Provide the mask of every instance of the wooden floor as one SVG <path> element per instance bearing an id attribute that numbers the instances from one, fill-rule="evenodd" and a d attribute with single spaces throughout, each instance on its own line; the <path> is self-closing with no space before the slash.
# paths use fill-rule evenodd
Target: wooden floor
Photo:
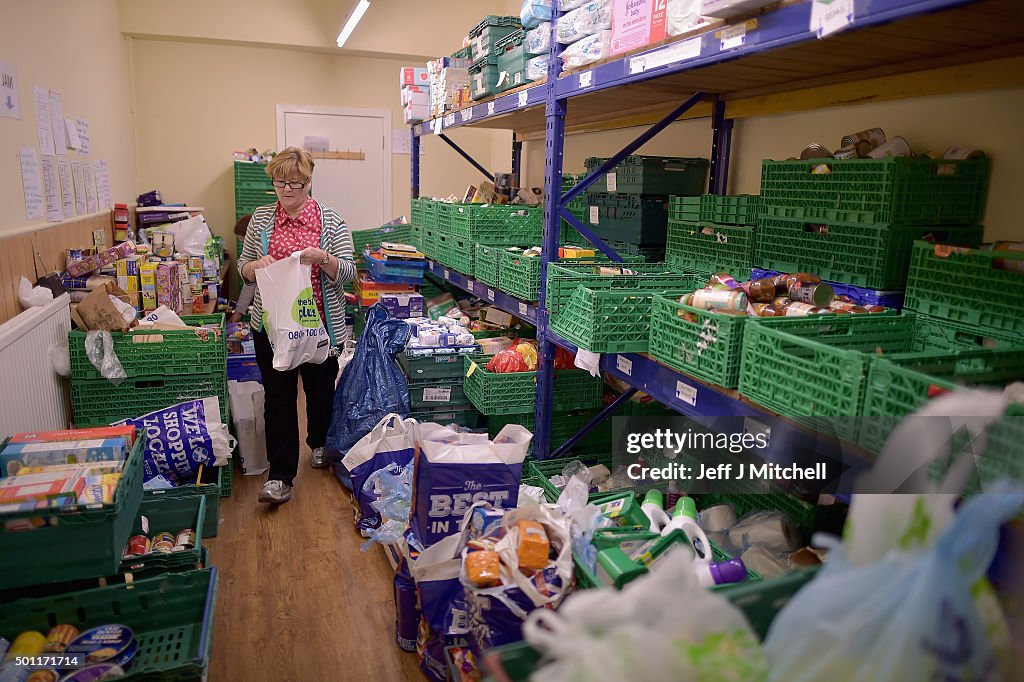
<path id="1" fill-rule="evenodd" d="M 277 508 L 257 504 L 257 495 L 267 476 L 243 476 L 235 470 L 233 496 L 221 500 L 221 523 L 218 536 L 208 541 L 212 563 L 220 571 L 209 682 L 252 682 L 377 680 L 383 682 L 425 679 L 418 669 L 415 654 L 402 652 L 394 642 L 393 571 L 379 546 L 365 553 L 359 551 L 362 540 L 353 527 L 349 495 L 329 470 L 313 470 L 309 465 L 309 450 L 303 445 L 293 499 Z"/>

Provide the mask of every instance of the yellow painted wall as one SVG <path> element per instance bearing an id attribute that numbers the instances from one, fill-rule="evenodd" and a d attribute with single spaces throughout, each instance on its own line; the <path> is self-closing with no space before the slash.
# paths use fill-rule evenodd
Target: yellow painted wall
<path id="1" fill-rule="evenodd" d="M 818 142 L 833 150 L 844 134 L 872 127 L 881 127 L 889 136 L 904 136 L 918 152 L 955 146 L 983 149 L 992 159 L 992 175 L 985 220 L 987 240 L 1024 240 L 1024 224 L 1020 217 L 1020 179 L 1024 177 L 1024 135 L 1021 130 L 1020 112 L 1024 110 L 1024 88 L 855 105 L 841 108 L 738 120 L 735 124 L 729 193 L 758 193 L 761 161 L 766 158 L 784 159 L 796 155 L 808 144 Z M 677 122 L 641 149 L 640 153 L 708 157 L 712 145 L 709 120 Z M 640 133 L 637 129 L 573 136 L 566 139 L 564 170 L 582 173 L 584 159 L 589 156 L 610 156 Z M 526 155 L 527 183 L 538 186 L 543 183 L 544 161 L 542 142 L 527 143 Z"/>
<path id="2" fill-rule="evenodd" d="M 84 117 L 90 122 L 91 158 L 107 159 L 110 167 L 111 193 L 114 201 L 131 202 L 134 198 L 134 160 L 127 49 L 118 28 L 116 0 L 33 0 L 29 2 L 5 2 L 0 23 L 0 59 L 14 64 L 17 70 L 21 120 L 0 117 L 0 222 L 0 235 L 27 227 L 17 152 L 19 146 L 38 147 L 33 89 L 36 84 L 62 94 L 65 117 Z M 45 221 L 30 223 L 44 225 Z M 69 152 L 74 159 L 77 152 Z"/>
<path id="3" fill-rule="evenodd" d="M 132 41 L 139 191 L 159 187 L 165 198 L 205 206 L 207 219 L 213 231 L 229 238 L 235 221 L 232 151 L 255 147 L 262 150 L 276 147 L 276 104 L 280 103 L 392 110 L 392 128 L 409 130 L 402 124 L 397 75 L 402 61 L 348 57 L 278 49 L 139 39 Z M 479 182 L 480 175 L 440 140 L 429 135 L 425 140 L 421 193 L 442 196 L 463 191 L 468 184 Z M 393 215 L 408 215 L 410 190 L 410 155 L 394 154 L 392 159 Z M 494 138 L 510 134 L 485 130 L 456 130 L 451 137 L 485 165 L 490 166 Z"/>

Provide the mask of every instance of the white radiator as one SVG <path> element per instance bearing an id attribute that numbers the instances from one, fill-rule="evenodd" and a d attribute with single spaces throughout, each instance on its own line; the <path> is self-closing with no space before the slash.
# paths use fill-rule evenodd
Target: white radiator
<path id="1" fill-rule="evenodd" d="M 70 418 L 68 381 L 57 374 L 53 368 L 49 350 L 58 345 L 66 347 L 70 328 L 70 297 L 65 294 L 47 304 L 23 312 L 0 326 L 0 438 L 19 432 L 68 429 Z"/>

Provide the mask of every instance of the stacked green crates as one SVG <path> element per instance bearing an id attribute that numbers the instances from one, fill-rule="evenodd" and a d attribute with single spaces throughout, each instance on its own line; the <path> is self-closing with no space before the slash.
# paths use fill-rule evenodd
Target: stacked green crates
<path id="1" fill-rule="evenodd" d="M 495 246 L 483 244 L 475 244 L 475 250 L 474 273 L 475 278 L 483 283 L 493 287 L 499 287 L 499 265 L 500 253 L 505 247 Z"/>
<path id="2" fill-rule="evenodd" d="M 469 71 L 471 100 L 478 101 L 496 95 L 500 90 L 498 86 L 499 78 L 498 56 L 494 53 L 474 62 Z"/>
<path id="3" fill-rule="evenodd" d="M 149 332 L 138 330 L 122 333 L 112 333 L 114 348 L 128 377 L 118 385 L 101 376 L 88 360 L 84 347 L 85 333 L 76 331 L 69 332 L 69 340 L 72 362 L 72 403 L 76 424 L 80 427 L 99 426 L 143 415 L 183 401 L 212 397 L 218 397 L 221 421 L 229 424 L 226 370 L 226 342 L 224 316 L 220 314 L 213 316 L 183 316 L 183 322 L 196 326 L 208 324 L 212 327 L 177 331 Z"/>
<path id="4" fill-rule="evenodd" d="M 940 242 L 972 246 L 979 243 L 989 176 L 989 159 L 955 160 L 891 157 L 882 159 L 786 161 L 764 161 L 762 167 L 762 213 L 756 248 L 756 265 L 770 270 L 814 272 L 824 279 L 878 290 L 899 290 L 905 285 L 913 241 L 929 236 Z"/>
<path id="5" fill-rule="evenodd" d="M 541 240 L 542 209 L 515 205 L 449 204 L 439 204 L 437 216 L 436 261 L 468 276 L 475 275 L 474 260 L 476 244 L 507 246 L 525 243 L 537 243 Z"/>
<path id="6" fill-rule="evenodd" d="M 235 208 L 235 217 L 236 221 L 244 215 L 251 213 L 260 206 L 271 204 L 278 200 L 270 178 L 266 173 L 267 164 L 241 161 L 234 161 Z"/>
<path id="7" fill-rule="evenodd" d="M 523 28 L 518 16 L 500 16 L 488 15 L 469 31 L 469 35 L 471 51 L 471 59 L 475 62 L 488 56 L 496 51 L 497 43 L 506 36 Z"/>
<path id="8" fill-rule="evenodd" d="M 470 403 L 464 392 L 464 353 L 455 352 L 451 349 L 409 349 L 398 356 L 399 364 L 407 378 L 411 409 L 410 416 L 420 421 L 447 424 L 453 423 L 470 428 L 478 426 L 480 416 Z"/>
<path id="9" fill-rule="evenodd" d="M 465 379 L 464 390 L 471 403 L 484 415 L 528 414 L 534 412 L 536 396 L 536 371 L 509 373 L 490 372 L 485 369 L 490 357 L 479 355 L 473 355 L 464 357 Z M 571 369 L 554 371 L 553 412 L 562 412 L 590 409 L 600 406 L 602 399 L 602 382 L 600 377 L 592 377 L 584 370 Z"/>
<path id="10" fill-rule="evenodd" d="M 497 87 L 499 91 L 505 91 L 516 88 L 533 81 L 527 78 L 527 62 L 529 58 L 524 45 L 525 33 L 522 28 L 497 41 L 495 49 L 491 56 L 497 55 Z"/>
<path id="11" fill-rule="evenodd" d="M 666 261 L 680 267 L 707 275 L 721 271 L 727 272 L 738 278 L 745 278 L 749 275 L 754 259 L 756 227 L 751 226 L 718 224 L 698 221 L 686 221 L 670 218 L 668 228 L 665 255 Z"/>

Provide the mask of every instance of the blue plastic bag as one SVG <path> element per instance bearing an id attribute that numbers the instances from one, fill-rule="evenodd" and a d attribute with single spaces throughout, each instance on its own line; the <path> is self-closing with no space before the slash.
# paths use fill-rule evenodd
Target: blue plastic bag
<path id="1" fill-rule="evenodd" d="M 328 455 L 335 473 L 347 487 L 352 488 L 350 477 L 341 460 L 356 443 L 370 432 L 386 415 L 394 412 L 405 417 L 411 412 L 407 381 L 396 360 L 396 355 L 404 350 L 411 333 L 409 325 L 401 320 L 390 318 L 387 309 L 377 303 L 367 311 L 365 328 L 356 347 L 353 358 L 345 368 L 334 396 L 333 415 L 327 441 Z"/>
<path id="2" fill-rule="evenodd" d="M 1024 500 L 1024 494 L 1008 485 L 966 501 L 950 526 L 923 552 L 892 552 L 880 561 L 861 566 L 850 565 L 843 548 L 835 542 L 828 561 L 815 580 L 798 592 L 773 621 L 764 645 L 773 681 L 799 682 L 817 680 L 873 681 L 878 680 L 998 680 L 1000 663 L 991 623 L 984 622 L 974 592 L 996 552 L 1000 524 L 1012 518 Z"/>

